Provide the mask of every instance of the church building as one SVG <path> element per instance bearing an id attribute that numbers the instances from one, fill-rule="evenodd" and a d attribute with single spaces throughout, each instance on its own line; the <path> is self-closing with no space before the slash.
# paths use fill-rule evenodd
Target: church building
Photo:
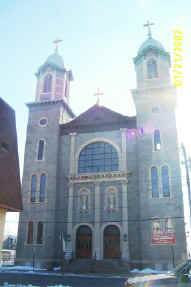
<path id="1" fill-rule="evenodd" d="M 35 256 L 35 265 L 42 266 L 59 265 L 65 259 L 86 259 L 100 261 L 107 259 L 127 261 L 130 266 L 155 267 L 166 269 L 174 264 L 181 262 L 186 252 L 186 244 L 178 144 L 175 114 L 176 102 L 176 90 L 170 80 L 170 56 L 161 43 L 153 38 L 149 29 L 148 37 L 140 47 L 134 60 L 137 83 L 136 89 L 132 90 L 132 95 L 136 109 L 136 116 L 131 117 L 119 114 L 97 103 L 79 116 L 75 116 L 70 105 L 70 83 L 73 79 L 72 71 L 65 68 L 64 61 L 56 49 L 40 67 L 36 74 L 37 80 L 36 96 L 35 101 L 27 104 L 29 111 L 22 187 L 23 205 L 24 209 L 20 216 L 17 249 L 17 262 L 23 265 L 32 264 Z"/>

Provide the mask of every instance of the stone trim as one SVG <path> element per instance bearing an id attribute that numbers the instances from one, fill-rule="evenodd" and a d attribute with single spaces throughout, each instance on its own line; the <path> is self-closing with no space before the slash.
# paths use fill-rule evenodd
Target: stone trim
<path id="1" fill-rule="evenodd" d="M 101 240 L 100 248 L 100 252 L 101 258 L 99 259 L 104 259 L 104 231 L 107 226 L 113 225 L 119 228 L 120 234 L 120 251 L 122 254 L 122 230 L 121 225 L 115 222 L 111 222 L 103 224 L 100 230 Z"/>
<path id="2" fill-rule="evenodd" d="M 120 129 L 121 133 L 121 138 L 122 152 L 121 165 L 122 165 L 121 167 L 123 171 L 126 171 L 127 169 L 127 138 L 126 136 L 127 130 L 126 128 L 122 128 Z"/>
<path id="3" fill-rule="evenodd" d="M 78 172 L 78 166 L 80 153 L 83 149 L 84 148 L 88 145 L 92 143 L 101 142 L 109 143 L 111 145 L 116 149 L 118 156 L 119 166 L 119 170 L 122 171 L 122 153 L 118 145 L 117 145 L 112 141 L 111 140 L 106 138 L 98 137 L 99 138 L 94 138 L 90 140 L 87 141 L 79 147 L 77 152 L 75 156 L 75 162 L 76 166 L 75 167 L 75 173 L 77 176 Z"/>
<path id="4" fill-rule="evenodd" d="M 75 176 L 70 176 L 68 177 L 69 183 L 78 183 L 89 182 L 93 182 L 114 181 L 119 181 L 124 180 L 122 181 L 128 182 L 128 176 L 129 176 L 133 173 L 129 172 L 110 172 L 108 173 L 102 173 L 90 174 Z"/>
<path id="5" fill-rule="evenodd" d="M 37 141 L 36 145 L 35 158 L 34 160 L 37 162 L 45 162 L 45 156 L 47 143 L 45 138 L 38 138 Z M 43 154 L 43 158 L 40 160 L 38 160 L 38 158 L 39 144 L 40 140 L 44 141 Z"/>
<path id="6" fill-rule="evenodd" d="M 87 226 L 91 229 L 92 235 L 92 259 L 93 257 L 94 248 L 95 242 L 95 234 L 94 229 L 92 225 L 88 223 L 80 223 L 78 224 L 73 227 L 72 236 L 72 249 L 74 257 L 76 258 L 76 239 L 77 229 L 81 226 Z"/>

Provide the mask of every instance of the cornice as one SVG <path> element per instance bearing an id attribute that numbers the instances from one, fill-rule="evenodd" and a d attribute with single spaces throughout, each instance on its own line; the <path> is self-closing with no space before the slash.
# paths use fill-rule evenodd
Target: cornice
<path id="1" fill-rule="evenodd" d="M 79 183 L 96 182 L 94 183 L 109 181 L 122 181 L 128 183 L 128 177 L 133 173 L 129 172 L 109 172 L 107 173 L 100 173 L 92 174 L 76 175 L 68 176 L 69 184 L 74 183 Z"/>

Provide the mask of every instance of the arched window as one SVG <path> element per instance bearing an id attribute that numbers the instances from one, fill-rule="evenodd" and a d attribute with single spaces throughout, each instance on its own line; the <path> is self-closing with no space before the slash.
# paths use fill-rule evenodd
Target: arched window
<path id="1" fill-rule="evenodd" d="M 32 175 L 31 182 L 31 202 L 35 202 L 36 201 L 36 197 L 37 185 L 37 176 L 36 175 Z"/>
<path id="2" fill-rule="evenodd" d="M 162 188 L 163 196 L 165 197 L 169 197 L 170 195 L 169 179 L 168 166 L 163 166 L 162 169 Z"/>
<path id="3" fill-rule="evenodd" d="M 43 223 L 42 222 L 38 222 L 37 231 L 37 244 L 42 244 L 43 242 Z"/>
<path id="4" fill-rule="evenodd" d="M 98 142 L 87 145 L 80 153 L 78 165 L 78 173 L 93 173 L 102 172 L 117 171 L 119 170 L 118 155 L 116 150 L 111 144 L 103 142 Z"/>
<path id="5" fill-rule="evenodd" d="M 46 93 L 51 92 L 52 86 L 52 76 L 53 75 L 49 74 L 45 76 L 43 86 L 43 92 Z"/>
<path id="6" fill-rule="evenodd" d="M 158 171 L 156 167 L 152 167 L 151 170 L 151 174 L 152 190 L 152 197 L 155 198 L 159 197 L 159 193 L 158 182 Z"/>
<path id="7" fill-rule="evenodd" d="M 154 149 L 155 151 L 159 151 L 161 149 L 161 145 L 160 132 L 159 130 L 155 130 L 154 133 Z"/>
<path id="8" fill-rule="evenodd" d="M 150 59 L 147 63 L 147 74 L 149 79 L 154 78 L 158 76 L 157 69 L 157 64 L 155 60 L 154 59 Z"/>
<path id="9" fill-rule="evenodd" d="M 40 140 L 38 146 L 38 154 L 37 159 L 39 160 L 43 160 L 44 154 L 44 149 L 45 141 L 44 140 Z"/>
<path id="10" fill-rule="evenodd" d="M 46 174 L 41 174 L 40 181 L 40 199 L 39 197 L 41 203 L 42 202 L 43 202 L 45 198 L 46 183 Z"/>
<path id="11" fill-rule="evenodd" d="M 28 233 L 27 240 L 27 244 L 32 244 L 33 242 L 33 222 L 31 221 L 29 221 L 28 226 Z"/>

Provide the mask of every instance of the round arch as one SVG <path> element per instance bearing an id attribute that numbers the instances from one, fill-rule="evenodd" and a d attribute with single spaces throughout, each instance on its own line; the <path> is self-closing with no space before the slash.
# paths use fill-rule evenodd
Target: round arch
<path id="1" fill-rule="evenodd" d="M 101 240 L 102 244 L 101 245 L 101 256 L 103 259 L 106 258 L 120 258 L 121 256 L 121 226 L 118 224 L 114 222 L 109 223 L 105 224 L 104 224 L 101 229 Z M 110 232 L 106 233 L 107 229 L 109 229 L 110 226 L 112 226 L 114 231 L 117 231 L 115 232 Z"/>
<path id="2" fill-rule="evenodd" d="M 84 223 L 85 224 L 80 224 L 76 225 L 73 231 L 73 239 L 74 237 L 73 246 L 73 250 L 75 251 L 74 253 L 76 258 L 92 258 L 93 250 L 93 243 L 94 245 L 93 238 L 94 238 L 93 233 L 93 228 L 90 224 Z"/>
<path id="3" fill-rule="evenodd" d="M 88 141 L 87 141 L 79 147 L 75 156 L 75 164 L 76 162 L 75 170 L 75 174 L 78 174 L 78 169 L 79 157 L 81 152 L 84 148 L 90 144 L 98 142 L 102 142 L 110 144 L 116 151 L 118 156 L 119 171 L 123 170 L 122 169 L 122 154 L 120 149 L 118 145 L 117 145 L 112 141 L 108 139 L 99 137 L 100 138 L 95 138 Z"/>

